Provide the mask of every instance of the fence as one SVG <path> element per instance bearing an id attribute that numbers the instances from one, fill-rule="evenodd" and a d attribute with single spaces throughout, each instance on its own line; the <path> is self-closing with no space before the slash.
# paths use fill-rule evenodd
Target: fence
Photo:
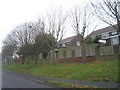
<path id="1" fill-rule="evenodd" d="M 96 52 L 96 60 L 120 60 L 120 44 L 119 46 L 115 45 L 117 46 L 103 46 L 97 47 L 95 48 Z"/>
<path id="2" fill-rule="evenodd" d="M 87 60 L 88 62 L 98 60 L 119 60 L 120 58 L 119 59 L 120 55 L 120 45 L 118 46 L 100 46 L 93 44 L 88 44 L 90 45 L 86 45 L 86 52 Z M 59 49 L 59 50 L 56 55 L 57 62 L 63 63 L 66 62 L 70 62 L 68 63 L 73 62 L 82 62 L 81 49 L 80 45 L 79 47 L 70 47 Z"/>
<path id="3" fill-rule="evenodd" d="M 86 57 L 87 62 L 89 62 L 99 60 L 120 60 L 120 45 L 118 46 L 100 46 L 93 44 L 88 44 L 90 45 L 86 45 L 86 53 L 87 59 Z M 82 61 L 81 51 L 81 47 L 79 46 L 75 46 L 77 47 L 72 47 L 62 48 L 58 50 L 59 51 L 55 53 L 55 59 L 57 63 L 81 63 Z M 42 58 L 42 54 L 40 54 L 37 62 L 39 64 L 46 63 L 46 64 L 48 63 L 52 63 L 52 55 L 50 54 L 52 54 L 51 52 L 48 56 L 48 58 L 46 60 Z M 28 59 L 30 64 L 34 64 L 36 59 L 36 57 L 34 56 L 30 56 L 26 58 Z"/>

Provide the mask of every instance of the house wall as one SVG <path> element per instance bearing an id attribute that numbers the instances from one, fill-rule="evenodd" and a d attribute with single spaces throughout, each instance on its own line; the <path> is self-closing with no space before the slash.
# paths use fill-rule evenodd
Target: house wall
<path id="1" fill-rule="evenodd" d="M 106 40 L 106 45 L 111 45 L 111 39 L 109 38 L 107 39 Z"/>
<path id="2" fill-rule="evenodd" d="M 80 42 L 80 36 L 76 35 L 77 36 L 73 36 L 73 37 L 68 39 L 67 37 L 67 39 L 63 39 L 63 41 L 60 41 L 57 46 L 59 48 L 63 48 L 71 46 L 77 46 L 77 42 Z"/>
<path id="3" fill-rule="evenodd" d="M 91 36 L 93 36 L 93 37 L 97 35 L 100 35 L 101 38 L 99 39 L 106 40 L 106 45 L 110 46 L 109 45 L 114 45 L 115 44 L 115 38 L 114 38 L 114 43 L 111 43 L 112 40 L 113 40 L 113 37 L 118 37 L 118 43 L 116 42 L 116 44 L 119 44 L 120 45 L 120 33 L 117 32 L 117 30 L 114 27 L 116 27 L 117 28 L 117 25 L 115 25 L 113 28 L 112 26 L 107 27 L 99 30 L 92 33 Z M 101 30 L 103 31 L 101 32 Z M 118 36 L 119 36 L 119 37 Z M 117 39 L 116 40 L 117 40 Z"/>
<path id="4" fill-rule="evenodd" d="M 77 46 L 76 42 L 80 42 L 80 38 L 77 34 L 77 36 L 73 38 L 70 42 L 70 46 Z"/>

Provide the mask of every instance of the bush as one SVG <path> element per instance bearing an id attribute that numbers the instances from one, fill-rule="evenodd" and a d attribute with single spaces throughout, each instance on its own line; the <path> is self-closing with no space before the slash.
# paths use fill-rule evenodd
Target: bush
<path id="1" fill-rule="evenodd" d="M 98 35 L 96 35 L 94 39 L 94 43 L 98 43 L 99 39 L 100 41 L 100 36 Z"/>

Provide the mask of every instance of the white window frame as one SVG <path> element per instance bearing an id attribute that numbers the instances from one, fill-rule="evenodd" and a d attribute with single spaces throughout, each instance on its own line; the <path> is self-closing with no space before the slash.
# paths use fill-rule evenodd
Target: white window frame
<path id="1" fill-rule="evenodd" d="M 119 44 L 119 40 L 118 35 L 117 37 L 112 37 L 111 40 L 111 45 L 115 45 Z M 115 39 L 116 38 L 116 41 L 113 41 L 113 39 Z"/>
<path id="2" fill-rule="evenodd" d="M 112 33 L 112 35 L 117 34 L 117 31 L 112 31 L 111 35 Z"/>
<path id="3" fill-rule="evenodd" d="M 110 38 L 109 37 L 109 33 L 106 33 L 102 34 L 102 39 Z"/>
<path id="4" fill-rule="evenodd" d="M 79 46 L 80 46 L 80 42 L 76 42 L 76 45 Z"/>

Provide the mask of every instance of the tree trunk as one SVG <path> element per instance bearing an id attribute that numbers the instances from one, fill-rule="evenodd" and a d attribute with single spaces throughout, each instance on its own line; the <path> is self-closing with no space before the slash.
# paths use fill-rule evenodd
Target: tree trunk
<path id="1" fill-rule="evenodd" d="M 120 32 L 120 22 L 118 18 L 117 19 L 117 27 L 118 35 Z"/>
<path id="2" fill-rule="evenodd" d="M 86 46 L 84 38 L 81 40 L 81 51 L 82 59 L 82 63 L 85 64 L 86 62 Z"/>
<path id="3" fill-rule="evenodd" d="M 36 56 L 35 61 L 35 65 L 39 64 L 37 63 L 38 59 L 38 56 Z"/>
<path id="4" fill-rule="evenodd" d="M 120 34 L 120 21 L 118 21 L 117 24 L 117 29 L 118 35 Z M 119 41 L 119 45 L 120 43 L 120 36 L 119 36 L 118 37 Z"/>
<path id="5" fill-rule="evenodd" d="M 119 49 L 120 51 L 119 47 L 120 43 L 120 36 L 119 36 L 118 36 L 118 40 L 119 44 L 117 46 L 117 56 L 118 60 L 120 60 L 120 56 L 119 51 L 120 53 Z M 118 35 L 120 34 L 120 22 L 117 18 L 117 29 Z"/>
<path id="6" fill-rule="evenodd" d="M 54 67 L 56 65 L 55 60 L 55 56 L 54 55 L 55 49 L 53 47 L 52 52 L 52 63 Z"/>
<path id="7" fill-rule="evenodd" d="M 27 60 L 27 64 L 29 64 L 28 58 Z"/>
<path id="8" fill-rule="evenodd" d="M 23 58 L 25 57 L 21 58 L 22 64 L 24 64 L 25 58 Z"/>

